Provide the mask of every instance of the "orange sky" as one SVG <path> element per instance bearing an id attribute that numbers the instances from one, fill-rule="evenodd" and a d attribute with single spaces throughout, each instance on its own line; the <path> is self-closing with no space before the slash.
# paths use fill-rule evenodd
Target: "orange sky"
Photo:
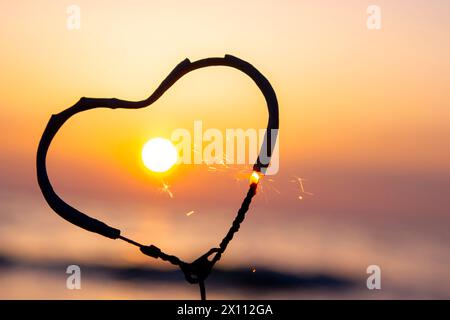
<path id="1" fill-rule="evenodd" d="M 34 160 L 38 140 L 51 114 L 59 112 L 76 102 L 80 96 L 118 98 L 136 100 L 145 98 L 179 61 L 187 57 L 193 60 L 230 53 L 253 63 L 271 82 L 278 96 L 280 107 L 280 165 L 282 177 L 329 172 L 333 175 L 352 170 L 368 175 L 383 172 L 390 174 L 447 177 L 450 173 L 450 97 L 447 85 L 450 81 L 448 4 L 436 1 L 377 1 L 382 10 L 382 30 L 370 32 L 366 27 L 366 1 L 348 1 L 339 4 L 335 1 L 287 1 L 283 2 L 229 1 L 222 4 L 215 2 L 183 1 L 155 4 L 148 1 L 138 1 L 132 5 L 127 1 L 76 1 L 81 9 L 81 30 L 68 31 L 66 27 L 66 7 L 72 2 L 40 1 L 2 2 L 0 10 L 0 64 L 2 84 L 0 88 L 1 164 L 2 188 L 28 191 L 38 194 L 35 181 Z M 180 80 L 166 95 L 150 108 L 136 111 L 112 110 L 96 110 L 76 116 L 67 123 L 52 145 L 49 157 L 49 174 L 60 192 L 76 200 L 74 194 L 94 192 L 105 199 L 115 192 L 130 192 L 130 198 L 159 188 L 160 180 L 143 168 L 140 162 L 140 148 L 152 136 L 169 136 L 172 130 L 180 127 L 191 128 L 194 120 L 203 120 L 205 127 L 231 128 L 264 127 L 267 115 L 263 98 L 252 82 L 239 72 L 224 68 L 212 68 L 192 73 Z M 220 181 L 200 168 L 179 168 L 167 179 L 187 198 L 199 195 L 205 182 Z M 338 187 L 333 196 L 339 199 L 348 191 Z M 315 188 L 326 188 L 316 181 Z M 232 183 L 224 178 L 223 186 Z"/>

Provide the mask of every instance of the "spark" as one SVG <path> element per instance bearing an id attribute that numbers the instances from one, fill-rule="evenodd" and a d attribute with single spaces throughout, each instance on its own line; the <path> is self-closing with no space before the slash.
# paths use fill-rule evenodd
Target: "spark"
<path id="1" fill-rule="evenodd" d="M 260 185 L 259 188 L 260 188 L 260 192 L 264 197 L 265 203 L 268 204 L 268 199 L 267 195 L 265 191 L 265 189 L 263 185 Z"/>
<path id="2" fill-rule="evenodd" d="M 225 153 L 223 156 L 223 165 L 227 168 L 229 168 L 229 165 L 228 164 L 233 162 L 228 158 L 228 157 Z"/>
<path id="3" fill-rule="evenodd" d="M 248 173 L 250 169 L 248 169 L 247 167 L 244 169 L 235 169 L 233 174 L 233 178 L 238 182 L 249 179 L 248 178 Z"/>
<path id="4" fill-rule="evenodd" d="M 198 150 L 198 145 L 194 143 L 193 148 L 194 153 L 199 153 L 197 154 L 202 153 L 200 152 L 202 151 Z"/>
<path id="5" fill-rule="evenodd" d="M 271 183 L 269 184 L 267 184 L 268 189 L 272 190 L 278 194 L 281 194 L 281 191 L 272 184 L 276 181 L 274 179 L 270 178 L 268 178 L 267 181 Z"/>
<path id="6" fill-rule="evenodd" d="M 256 272 L 256 267 L 252 267 L 251 272 L 254 273 Z"/>
<path id="7" fill-rule="evenodd" d="M 272 186 L 271 189 L 273 189 L 276 193 L 281 194 L 281 192 L 276 188 Z"/>
<path id="8" fill-rule="evenodd" d="M 168 194 L 170 198 L 174 198 L 173 194 L 170 189 L 170 185 L 166 184 L 163 180 L 162 182 L 162 185 L 161 192 L 166 193 Z"/>
<path id="9" fill-rule="evenodd" d="M 306 179 L 300 178 L 296 176 L 294 176 L 295 180 L 291 180 L 291 182 L 294 182 L 299 184 L 300 189 L 300 193 L 301 193 L 298 197 L 298 199 L 303 200 L 303 198 L 302 194 L 305 195 L 313 196 L 315 194 L 307 191 L 306 192 L 303 182 L 307 180 Z"/>
<path id="10" fill-rule="evenodd" d="M 195 211 L 192 210 L 192 211 L 187 212 L 186 215 L 187 216 L 188 216 L 192 215 Z"/>
<path id="11" fill-rule="evenodd" d="M 222 166 L 227 169 L 230 167 L 227 164 L 228 160 L 225 154 L 222 159 L 215 158 L 217 159 L 216 163 L 220 164 Z"/>

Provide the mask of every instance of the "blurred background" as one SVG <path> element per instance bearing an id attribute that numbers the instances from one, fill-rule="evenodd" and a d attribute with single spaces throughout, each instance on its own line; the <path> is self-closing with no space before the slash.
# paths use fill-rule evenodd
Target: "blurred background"
<path id="1" fill-rule="evenodd" d="M 44 201 L 36 181 L 35 158 L 38 142 L 50 116 L 72 106 L 82 96 L 140 100 L 147 97 L 179 61 L 231 54 L 250 62 L 268 78 L 277 93 L 280 107 L 280 170 L 277 175 L 264 178 L 244 224 L 207 282 L 208 299 L 281 299 L 320 298 L 333 299 L 450 298 L 450 236 L 448 229 L 450 218 L 450 42 L 450 3 L 445 1 L 328 1 L 159 1 L 0 1 L 0 244 L 0 299 L 199 299 L 198 287 L 187 284 L 180 271 L 165 263 L 144 256 L 135 248 L 74 227 L 57 216 Z M 182 78 L 156 104 L 141 110 L 98 109 L 77 115 L 64 126 L 52 144 L 48 157 L 48 172 L 57 193 L 69 204 L 122 230 L 122 234 L 143 243 L 153 244 L 190 262 L 219 243 L 230 225 L 248 186 L 247 176 L 240 174 L 251 166 L 234 166 L 215 171 L 205 165 L 179 165 L 164 176 L 153 174 L 141 165 L 141 148 L 150 137 L 168 137 L 177 128 L 193 129 L 193 121 L 202 119 L 204 128 L 265 128 L 267 113 L 263 97 L 248 77 L 227 67 L 201 69 Z M 79 265 L 82 271 L 81 290 L 66 289 L 66 267 L 72 264 Z M 369 290 L 366 285 L 368 265 L 379 265 L 382 277 L 381 290 Z M 367 8 L 374 3 L 381 9 L 381 30 L 367 28 Z M 69 5 L 80 7 L 80 28 L 72 30 L 67 27 Z"/>

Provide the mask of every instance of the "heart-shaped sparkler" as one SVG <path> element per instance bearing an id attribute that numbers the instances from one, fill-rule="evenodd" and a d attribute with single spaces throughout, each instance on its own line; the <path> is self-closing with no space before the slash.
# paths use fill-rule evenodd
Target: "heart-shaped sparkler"
<path id="1" fill-rule="evenodd" d="M 155 258 L 160 258 L 181 268 L 188 283 L 196 283 L 200 285 L 201 298 L 206 299 L 204 282 L 210 273 L 215 263 L 219 260 L 243 221 L 252 199 L 255 194 L 260 177 L 264 174 L 269 166 L 273 150 L 276 142 L 279 125 L 278 104 L 275 92 L 267 79 L 255 68 L 247 62 L 230 55 L 221 58 L 217 57 L 204 59 L 193 62 L 186 59 L 176 66 L 172 71 L 162 82 L 149 98 L 141 101 L 127 101 L 114 98 L 81 98 L 76 104 L 56 115 L 52 115 L 42 136 L 38 147 L 36 163 L 38 183 L 47 202 L 56 213 L 66 220 L 86 230 L 91 231 L 112 239 L 120 239 L 139 247 L 142 253 Z M 192 263 L 184 262 L 175 256 L 164 253 L 157 247 L 153 245 L 144 245 L 121 235 L 121 231 L 108 225 L 81 212 L 69 205 L 56 194 L 49 180 L 46 167 L 46 156 L 52 140 L 64 123 L 75 114 L 95 108 L 112 108 L 139 109 L 150 105 L 160 98 L 172 85 L 184 75 L 194 70 L 211 66 L 228 66 L 239 70 L 246 74 L 254 81 L 265 97 L 269 113 L 268 125 L 260 152 L 250 177 L 250 187 L 239 209 L 230 229 L 217 248 L 213 248 Z"/>

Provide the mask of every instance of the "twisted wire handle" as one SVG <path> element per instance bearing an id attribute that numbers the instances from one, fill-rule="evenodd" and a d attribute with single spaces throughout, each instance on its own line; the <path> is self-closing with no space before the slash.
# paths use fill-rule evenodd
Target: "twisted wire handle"
<path id="1" fill-rule="evenodd" d="M 235 234 L 239 231 L 241 223 L 244 221 L 247 212 L 251 203 L 253 197 L 255 196 L 257 187 L 257 183 L 252 183 L 248 191 L 246 196 L 243 201 L 239 210 L 238 211 L 236 216 L 228 232 L 221 242 L 219 246 L 219 250 L 214 257 L 212 261 L 213 265 L 214 264 L 219 261 L 222 255 L 225 251 L 230 242 L 233 238 Z"/>
<path id="2" fill-rule="evenodd" d="M 204 282 L 211 272 L 213 267 L 219 260 L 236 233 L 239 231 L 241 223 L 243 222 L 248 211 L 253 197 L 255 196 L 257 188 L 257 183 L 251 183 L 251 184 L 247 193 L 228 232 L 222 240 L 218 248 L 213 248 L 193 262 L 191 263 L 187 263 L 175 256 L 164 253 L 163 251 L 154 245 L 146 246 L 124 237 L 120 236 L 121 239 L 140 247 L 140 251 L 145 254 L 154 258 L 159 258 L 172 264 L 179 267 L 184 274 L 187 281 L 191 283 L 199 283 L 201 299 L 206 301 L 206 291 Z M 213 253 L 215 254 L 211 261 L 209 258 Z"/>

